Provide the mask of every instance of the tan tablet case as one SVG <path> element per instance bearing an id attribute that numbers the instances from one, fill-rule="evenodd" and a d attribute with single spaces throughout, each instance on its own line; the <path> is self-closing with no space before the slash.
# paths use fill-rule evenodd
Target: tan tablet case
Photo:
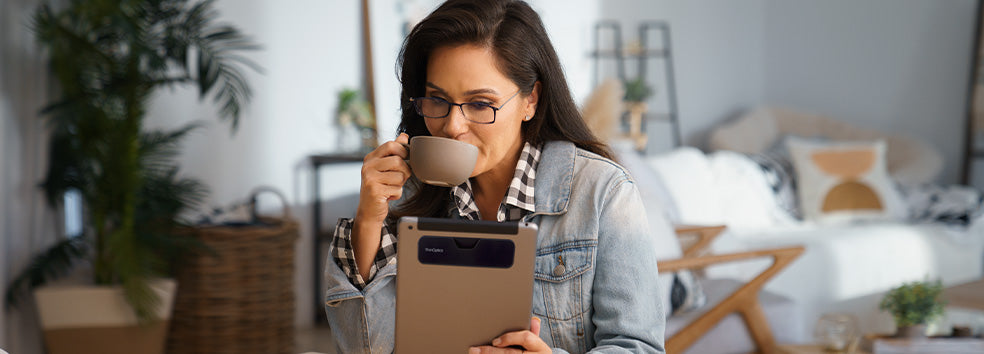
<path id="1" fill-rule="evenodd" d="M 432 353 L 467 353 L 469 346 L 488 345 L 492 339 L 506 332 L 529 329 L 530 321 L 537 226 L 531 223 L 501 223 L 482 221 L 403 217 L 398 226 L 399 245 L 398 249 L 395 350 L 398 354 Z"/>

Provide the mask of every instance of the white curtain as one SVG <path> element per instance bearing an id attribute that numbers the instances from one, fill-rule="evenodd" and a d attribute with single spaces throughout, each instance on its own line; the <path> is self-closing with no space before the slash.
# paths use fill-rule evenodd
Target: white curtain
<path id="1" fill-rule="evenodd" d="M 0 288 L 6 293 L 6 287 L 12 278 L 25 267 L 30 258 L 54 242 L 61 228 L 55 213 L 48 209 L 38 186 L 46 170 L 47 144 L 44 122 L 37 113 L 47 99 L 50 85 L 44 61 L 29 29 L 31 14 L 38 4 L 39 0 L 1 0 L 0 5 L 0 159 L 0 231 Z M 31 299 L 12 309 L 0 305 L 0 347 L 10 353 L 23 354 L 42 353 L 41 340 L 35 307 Z"/>

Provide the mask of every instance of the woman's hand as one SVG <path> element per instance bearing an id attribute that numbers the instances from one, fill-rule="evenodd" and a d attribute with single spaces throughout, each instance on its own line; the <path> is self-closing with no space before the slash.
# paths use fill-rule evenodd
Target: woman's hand
<path id="1" fill-rule="evenodd" d="M 551 349 L 539 336 L 541 320 L 534 316 L 531 320 L 530 330 L 519 331 L 506 333 L 494 339 L 491 346 L 471 347 L 468 354 L 521 354 L 552 353 Z M 507 348 L 511 346 L 519 346 L 525 349 Z"/>
<path id="2" fill-rule="evenodd" d="M 408 156 L 408 151 L 405 146 L 409 139 L 407 134 L 401 133 L 395 141 L 389 141 L 379 146 L 365 157 L 361 172 L 361 183 L 359 204 L 356 213 L 355 222 L 381 225 L 388 214 L 390 201 L 399 199 L 402 195 L 403 186 L 412 173 L 405 160 Z"/>
<path id="3" fill-rule="evenodd" d="M 380 236 L 383 223 L 389 212 L 389 202 L 401 198 L 404 184 L 411 175 L 411 170 L 405 160 L 408 156 L 408 150 L 405 146 L 409 140 L 408 134 L 401 133 L 396 140 L 384 143 L 371 152 L 365 157 L 361 172 L 361 183 L 359 204 L 356 213 L 352 233 L 353 249 L 358 270 L 363 279 L 368 278 L 373 260 L 380 247 Z"/>

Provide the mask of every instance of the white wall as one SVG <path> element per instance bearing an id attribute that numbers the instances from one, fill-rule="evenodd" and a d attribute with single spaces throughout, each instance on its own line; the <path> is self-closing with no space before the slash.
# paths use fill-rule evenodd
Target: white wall
<path id="1" fill-rule="evenodd" d="M 46 124 L 38 115 L 39 110 L 46 102 L 49 89 L 45 66 L 39 49 L 28 27 L 36 2 L 32 0 L 5 0 L 0 3 L 0 163 L 0 236 L 0 291 L 5 294 L 7 284 L 26 267 L 32 256 L 52 245 L 60 232 L 54 213 L 48 209 L 38 184 L 46 172 L 47 149 Z M 33 354 L 42 352 L 40 331 L 33 300 L 29 297 L 15 308 L 9 309 L 0 304 L 0 348 L 11 353 Z"/>
<path id="2" fill-rule="evenodd" d="M 764 32 L 765 20 L 765 0 L 714 1 L 710 0 L 686 1 L 615 0 L 602 2 L 602 19 L 618 19 L 622 24 L 623 40 L 627 42 L 637 37 L 637 22 L 645 20 L 665 20 L 671 27 L 680 124 L 684 143 L 688 145 L 701 145 L 704 139 L 703 133 L 721 120 L 763 101 L 765 75 L 763 63 L 765 53 Z M 672 137 L 664 124 L 650 124 L 650 152 L 670 146 Z M 648 71 L 660 70 L 659 63 L 650 63 Z M 666 95 L 663 91 L 656 95 Z"/>
<path id="3" fill-rule="evenodd" d="M 951 183 L 958 182 L 962 163 L 966 101 L 973 37 L 976 0 L 932 1 L 908 0 L 830 1 L 786 0 L 769 0 L 767 4 L 765 40 L 766 46 L 766 83 L 765 102 L 796 108 L 851 121 L 859 125 L 884 131 L 919 137 L 941 151 L 947 160 L 941 181 Z"/>

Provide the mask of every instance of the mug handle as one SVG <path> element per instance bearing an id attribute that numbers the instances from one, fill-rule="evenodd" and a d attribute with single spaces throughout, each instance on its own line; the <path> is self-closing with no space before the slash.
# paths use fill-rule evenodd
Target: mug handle
<path id="1" fill-rule="evenodd" d="M 407 158 L 403 159 L 403 160 L 409 164 L 410 160 L 409 156 L 410 149 L 410 145 L 406 143 L 398 143 L 400 144 L 405 148 L 408 154 L 407 153 Z"/>

